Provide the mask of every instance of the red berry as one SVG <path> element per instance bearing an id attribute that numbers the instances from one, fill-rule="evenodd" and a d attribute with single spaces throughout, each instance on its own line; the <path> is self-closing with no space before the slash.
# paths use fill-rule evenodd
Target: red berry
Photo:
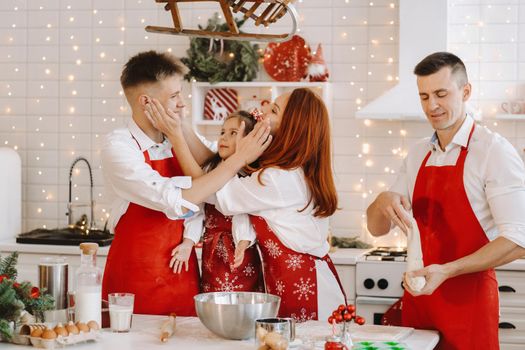
<path id="1" fill-rule="evenodd" d="M 362 325 L 365 324 L 365 319 L 363 317 L 359 316 L 357 316 L 355 320 L 355 321 L 358 325 Z"/>
<path id="2" fill-rule="evenodd" d="M 341 315 L 339 311 L 337 310 L 336 310 L 332 312 L 332 315 L 334 318 L 338 316 L 339 315 Z"/>
<path id="3" fill-rule="evenodd" d="M 343 320 L 343 316 L 341 314 L 337 314 L 339 315 L 335 316 L 336 323 L 341 323 Z"/>
<path id="4" fill-rule="evenodd" d="M 346 310 L 346 306 L 342 304 L 340 305 L 339 305 L 337 310 L 340 312 L 342 312 Z"/>
<path id="5" fill-rule="evenodd" d="M 344 321 L 351 321 L 352 319 L 352 314 L 348 313 L 345 313 L 343 316 Z"/>
<path id="6" fill-rule="evenodd" d="M 356 309 L 355 306 L 350 304 L 350 306 L 349 304 L 346 308 L 350 313 L 355 312 Z"/>
<path id="7" fill-rule="evenodd" d="M 334 320 L 334 318 L 335 317 L 331 316 L 328 318 L 328 322 L 329 324 L 333 324 Z"/>

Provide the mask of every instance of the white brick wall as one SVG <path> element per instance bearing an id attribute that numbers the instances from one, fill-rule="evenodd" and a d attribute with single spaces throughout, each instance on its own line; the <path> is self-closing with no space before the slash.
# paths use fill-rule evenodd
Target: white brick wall
<path id="1" fill-rule="evenodd" d="M 170 25 L 170 15 L 152 0 L 1 0 L 0 6 L 0 145 L 16 147 L 23 160 L 23 217 L 25 230 L 41 226 L 53 227 L 65 225 L 68 171 L 70 163 L 78 156 L 86 156 L 94 165 L 96 216 L 100 226 L 105 220 L 110 199 L 106 198 L 98 153 L 102 135 L 125 122 L 129 111 L 121 94 L 118 80 L 122 66 L 131 55 L 146 49 L 170 50 L 177 55 L 184 55 L 188 45 L 188 38 L 147 33 L 143 29 L 146 24 Z M 423 122 L 362 121 L 353 118 L 357 107 L 376 97 L 394 84 L 397 72 L 398 0 L 297 0 L 296 6 L 301 17 L 300 34 L 314 47 L 321 41 L 332 74 L 333 92 L 334 158 L 341 210 L 331 220 L 335 234 L 362 234 L 363 213 L 369 202 L 393 181 L 403 153 L 415 139 L 429 134 L 430 128 Z M 509 138 L 520 151 L 525 145 L 525 122 L 494 120 L 501 101 L 514 98 L 525 98 L 525 0 L 449 0 L 449 47 L 466 61 L 474 88 L 474 104 L 483 110 L 485 124 Z M 184 25 L 191 26 L 203 23 L 211 13 L 210 4 L 182 5 Z M 80 174 L 75 179 L 74 197 L 79 203 L 88 200 L 86 168 L 79 166 Z M 369 154 L 363 154 L 363 143 L 369 144 Z M 211 137 L 216 130 L 209 129 L 203 131 Z M 277 23 L 276 28 L 286 30 L 284 23 Z M 262 71 L 260 79 L 268 79 Z"/>

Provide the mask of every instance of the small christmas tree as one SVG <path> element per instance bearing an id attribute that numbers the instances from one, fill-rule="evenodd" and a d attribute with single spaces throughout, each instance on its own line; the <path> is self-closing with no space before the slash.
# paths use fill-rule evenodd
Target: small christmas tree
<path id="1" fill-rule="evenodd" d="M 12 328 L 9 326 L 14 322 L 16 324 L 19 320 L 23 310 L 43 320 L 44 311 L 54 308 L 54 300 L 52 296 L 43 293 L 36 287 L 32 286 L 30 282 L 24 282 L 20 283 L 16 282 L 17 271 L 16 266 L 18 258 L 18 253 L 14 252 L 3 260 L 0 256 L 0 337 L 9 341 L 12 337 Z"/>

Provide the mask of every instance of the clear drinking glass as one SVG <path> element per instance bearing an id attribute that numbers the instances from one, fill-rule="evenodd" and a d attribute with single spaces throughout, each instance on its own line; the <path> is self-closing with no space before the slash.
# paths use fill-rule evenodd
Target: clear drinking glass
<path id="1" fill-rule="evenodd" d="M 110 327 L 113 332 L 129 332 L 131 328 L 134 300 L 134 294 L 130 293 L 110 293 L 108 296 L 109 311 L 110 321 Z"/>

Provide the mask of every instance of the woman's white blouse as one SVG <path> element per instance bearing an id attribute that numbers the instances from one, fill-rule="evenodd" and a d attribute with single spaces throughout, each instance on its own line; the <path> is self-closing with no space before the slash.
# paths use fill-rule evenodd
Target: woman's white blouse
<path id="1" fill-rule="evenodd" d="M 297 252 L 310 254 L 315 256 L 322 257 L 328 253 L 329 247 L 327 240 L 329 224 L 328 218 L 314 217 L 312 203 L 306 207 L 309 199 L 309 192 L 302 169 L 288 170 L 269 168 L 264 171 L 261 178 L 262 184 L 258 180 L 259 171 L 250 176 L 244 177 L 235 177 L 216 193 L 216 208 L 225 215 L 250 214 L 264 218 L 269 226 L 284 245 Z M 253 232 L 236 229 L 235 240 L 246 239 L 254 241 Z M 246 232 L 245 236 L 239 237 L 236 232 Z M 240 217 L 241 221 L 247 219 Z"/>

